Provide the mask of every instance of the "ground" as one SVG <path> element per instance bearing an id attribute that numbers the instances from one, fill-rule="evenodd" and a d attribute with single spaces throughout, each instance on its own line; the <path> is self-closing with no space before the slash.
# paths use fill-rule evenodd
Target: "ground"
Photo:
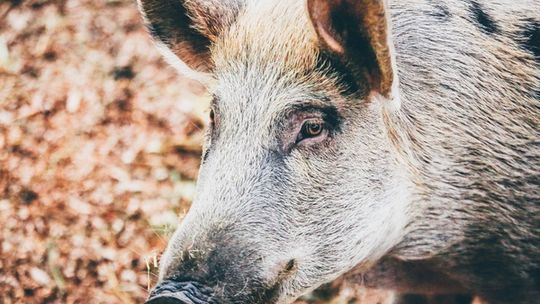
<path id="1" fill-rule="evenodd" d="M 188 209 L 193 196 L 201 149 L 202 132 L 208 113 L 204 89 L 194 82 L 181 77 L 161 59 L 143 27 L 134 0 L 33 0 L 3 0 L 0 6 L 0 303 L 142 303 L 155 282 L 159 257 L 171 232 Z"/>
<path id="2" fill-rule="evenodd" d="M 0 2 L 0 224 L 0 303 L 141 303 L 154 281 L 156 272 L 155 265 L 166 243 L 167 236 L 189 207 L 199 164 L 200 145 L 206 105 L 202 87 L 181 77 L 160 58 L 142 25 L 133 1 L 75 1 L 22 1 Z"/>

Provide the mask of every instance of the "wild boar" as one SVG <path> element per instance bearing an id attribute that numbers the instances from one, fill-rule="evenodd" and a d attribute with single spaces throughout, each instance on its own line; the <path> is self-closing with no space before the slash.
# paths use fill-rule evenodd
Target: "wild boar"
<path id="1" fill-rule="evenodd" d="M 395 290 L 395 303 L 466 303 L 474 295 L 489 303 L 538 303 L 540 296 L 540 1 L 420 0 L 270 0 L 139 0 L 139 7 L 158 46 L 170 63 L 187 75 L 204 83 L 213 97 L 208 130 L 194 203 L 171 239 L 160 263 L 160 281 L 147 303 L 287 303 L 323 284 L 340 277 L 370 286 Z"/>

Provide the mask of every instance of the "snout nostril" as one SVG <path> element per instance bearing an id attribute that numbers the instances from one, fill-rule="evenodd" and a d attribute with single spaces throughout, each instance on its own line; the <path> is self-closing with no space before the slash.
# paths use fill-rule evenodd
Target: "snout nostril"
<path id="1" fill-rule="evenodd" d="M 191 301 L 187 302 L 178 298 L 171 294 L 172 295 L 163 295 L 154 297 L 145 302 L 145 304 L 192 304 L 192 302 Z"/>
<path id="2" fill-rule="evenodd" d="M 210 303 L 210 296 L 211 290 L 198 282 L 178 280 L 178 278 L 174 278 L 165 280 L 156 286 L 151 293 L 149 298 L 144 304 L 205 304 Z"/>

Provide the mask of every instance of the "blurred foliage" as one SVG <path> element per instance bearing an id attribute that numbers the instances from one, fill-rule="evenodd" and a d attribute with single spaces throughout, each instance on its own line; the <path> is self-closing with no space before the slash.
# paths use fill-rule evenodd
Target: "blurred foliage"
<path id="1" fill-rule="evenodd" d="M 155 279 L 159 254 L 164 248 L 168 236 L 189 207 L 199 164 L 200 146 L 207 102 L 202 88 L 197 84 L 180 77 L 161 60 L 141 23 L 134 1 L 56 1 L 0 1 L 0 224 L 0 303 L 141 303 Z M 188 153 L 182 148 L 187 145 L 193 148 Z"/>

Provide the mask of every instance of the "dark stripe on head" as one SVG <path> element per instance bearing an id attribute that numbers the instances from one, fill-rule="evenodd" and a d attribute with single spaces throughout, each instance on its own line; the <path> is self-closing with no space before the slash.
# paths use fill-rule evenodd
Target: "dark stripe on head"
<path id="1" fill-rule="evenodd" d="M 523 35 L 522 45 L 525 49 L 529 51 L 534 55 L 537 62 L 540 63 L 540 21 L 530 20 L 526 23 L 526 27 L 523 32 L 522 37 Z"/>
<path id="2" fill-rule="evenodd" d="M 498 33 L 499 29 L 497 24 L 493 18 L 485 11 L 483 7 L 479 2 L 474 0 L 475 1 L 471 1 L 471 13 L 477 26 L 485 33 L 490 34 Z"/>

